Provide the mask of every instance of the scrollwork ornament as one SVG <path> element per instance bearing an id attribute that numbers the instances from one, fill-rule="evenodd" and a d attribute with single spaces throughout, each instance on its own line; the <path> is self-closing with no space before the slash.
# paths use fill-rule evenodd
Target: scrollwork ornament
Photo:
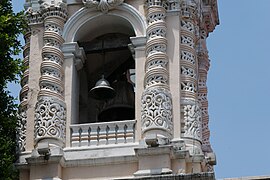
<path id="1" fill-rule="evenodd" d="M 159 88 L 152 88 L 154 89 L 149 89 L 145 91 L 142 97 L 142 131 L 143 133 L 147 131 L 152 130 L 159 129 L 165 132 L 170 138 L 172 131 L 173 127 L 172 126 L 172 101 L 170 93 L 167 90 Z"/>
<path id="2" fill-rule="evenodd" d="M 87 7 L 96 7 L 96 8 L 104 13 L 106 13 L 110 10 L 118 6 L 124 2 L 124 0 L 83 0 L 84 5 Z"/>
<path id="3" fill-rule="evenodd" d="M 66 116 L 66 110 L 64 105 L 60 101 L 55 99 L 51 97 L 41 97 L 38 102 L 36 106 L 35 113 L 35 139 L 37 140 L 40 138 L 47 138 L 45 137 L 64 139 L 65 137 Z"/>
<path id="4" fill-rule="evenodd" d="M 199 140 L 200 142 L 202 138 L 202 119 L 200 107 L 198 104 L 192 104 L 194 105 L 188 104 L 183 107 L 184 115 L 184 120 L 185 124 L 184 129 L 184 136 L 187 137 Z"/>
<path id="5" fill-rule="evenodd" d="M 25 151 L 26 141 L 26 132 L 27 118 L 26 109 L 24 108 L 25 109 L 20 109 L 20 111 L 17 117 L 17 135 L 16 133 L 17 137 L 16 137 L 17 139 L 17 151 L 18 153 L 21 152 Z"/>

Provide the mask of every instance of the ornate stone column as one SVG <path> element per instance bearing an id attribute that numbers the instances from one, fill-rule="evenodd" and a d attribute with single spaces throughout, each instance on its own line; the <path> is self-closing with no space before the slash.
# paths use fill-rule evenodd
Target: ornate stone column
<path id="1" fill-rule="evenodd" d="M 184 0 L 181 5 L 181 33 L 180 31 L 181 37 L 180 51 L 181 61 L 180 59 L 181 83 L 181 119 L 182 127 L 181 125 L 182 138 L 186 140 L 187 147 L 192 155 L 197 154 L 202 154 L 201 150 L 202 132 L 202 121 L 200 103 L 199 103 L 197 94 L 198 92 L 198 69 L 198 64 L 196 52 L 196 45 L 198 29 L 198 17 L 197 7 L 196 3 L 192 1 L 188 1 Z"/>
<path id="2" fill-rule="evenodd" d="M 147 31 L 146 56 L 144 86 L 145 89 L 142 96 L 142 134 L 143 138 L 154 135 L 159 139 L 171 139 L 173 130 L 172 119 L 172 101 L 170 92 L 169 87 L 168 58 L 166 53 L 167 47 L 166 28 L 166 24 L 165 20 L 166 16 L 166 11 L 163 5 L 163 0 L 149 0 L 146 2 L 147 10 L 147 20 L 148 24 Z"/>
<path id="3" fill-rule="evenodd" d="M 208 72 L 210 65 L 207 48 L 206 44 L 207 32 L 206 30 L 201 30 L 199 44 L 198 42 L 197 52 L 199 67 L 198 71 L 199 69 L 198 88 L 199 88 L 198 93 L 198 99 L 201 104 L 202 120 L 202 151 L 204 152 L 205 156 L 210 157 L 211 160 L 207 162 L 207 171 L 212 173 L 213 169 L 213 165 L 215 165 L 216 164 L 215 159 L 215 154 L 214 154 L 209 140 L 210 136 L 210 133 L 208 125 L 209 120 L 208 109 L 208 101 L 207 97 L 208 91 L 206 81 L 207 83 L 207 78 Z"/>
<path id="4" fill-rule="evenodd" d="M 26 135 L 27 115 L 28 95 L 29 88 L 28 84 L 29 80 L 29 64 L 30 44 L 30 39 L 31 33 L 30 29 L 25 33 L 24 37 L 25 41 L 25 45 L 23 49 L 23 65 L 26 69 L 24 70 L 23 75 L 21 79 L 21 83 L 20 100 L 20 106 L 18 114 L 17 137 L 17 152 L 19 153 L 25 151 L 26 145 Z"/>
<path id="5" fill-rule="evenodd" d="M 202 106 L 201 105 L 202 117 L 202 150 L 205 152 L 212 152 L 212 149 L 209 141 L 210 133 L 208 126 L 209 117 L 208 112 L 208 101 L 207 96 L 208 92 L 207 87 L 207 83 L 206 85 L 208 72 L 210 66 L 210 62 L 208 58 L 208 53 L 206 45 L 206 41 L 207 35 L 205 30 L 201 30 L 201 34 L 197 50 L 198 59 L 199 67 L 199 75 L 198 84 L 199 88 L 198 93 L 198 99 L 200 102 Z"/>
<path id="6" fill-rule="evenodd" d="M 64 98 L 64 86 L 63 82 L 64 74 L 62 64 L 63 66 L 64 57 L 62 52 L 60 48 L 64 41 L 62 37 L 62 31 L 67 17 L 66 4 L 62 2 L 55 2 L 52 4 L 45 2 L 41 5 L 41 13 L 44 19 L 44 34 L 43 39 L 44 45 L 42 49 L 42 62 L 40 70 L 41 76 L 39 81 L 40 89 L 38 96 L 38 101 L 36 105 L 35 114 L 35 143 L 43 142 L 43 141 L 62 147 L 65 141 L 66 117 L 66 112 Z"/>
<path id="7" fill-rule="evenodd" d="M 37 57 L 36 47 L 33 48 L 34 41 L 36 42 L 39 38 L 40 33 L 42 33 L 40 30 L 42 27 L 43 20 L 42 19 L 41 14 L 31 8 L 29 2 L 25 4 L 26 11 L 26 17 L 28 21 L 28 27 L 27 31 L 24 35 L 25 45 L 23 49 L 23 65 L 25 68 L 21 80 L 20 104 L 18 115 L 17 130 L 17 152 L 21 155 L 25 152 L 31 150 L 33 146 L 33 140 L 32 123 L 33 115 L 32 110 L 34 109 L 32 105 L 36 103 L 36 98 L 34 98 L 36 93 L 35 84 L 35 78 L 32 78 L 36 75 L 31 65 L 34 63 L 38 64 L 39 60 L 38 55 Z M 32 41 L 32 46 L 31 44 Z"/>

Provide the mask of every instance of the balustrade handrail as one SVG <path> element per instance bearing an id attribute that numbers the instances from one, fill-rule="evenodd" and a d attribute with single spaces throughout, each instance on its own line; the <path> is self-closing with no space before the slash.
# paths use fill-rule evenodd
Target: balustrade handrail
<path id="1" fill-rule="evenodd" d="M 78 124 L 74 124 L 70 125 L 71 133 L 71 147 L 91 146 L 95 146 L 113 144 L 117 144 L 130 143 L 135 142 L 135 130 L 136 120 L 125 120 L 123 121 L 118 121 L 108 122 L 96 123 Z"/>
<path id="2" fill-rule="evenodd" d="M 136 121 L 137 120 L 124 120 L 122 121 L 117 121 L 105 122 L 91 123 L 76 124 L 71 124 L 70 127 L 76 127 L 81 126 L 79 127 L 84 126 L 90 126 L 97 125 L 95 126 L 101 125 L 116 124 L 123 124 L 133 122 L 135 125 Z"/>

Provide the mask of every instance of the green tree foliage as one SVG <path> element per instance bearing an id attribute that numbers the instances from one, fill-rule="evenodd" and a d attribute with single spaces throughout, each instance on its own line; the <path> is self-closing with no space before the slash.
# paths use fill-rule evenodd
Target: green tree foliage
<path id="1" fill-rule="evenodd" d="M 20 53 L 21 49 L 21 45 L 18 37 L 22 32 L 25 28 L 25 23 L 22 11 L 19 13 L 13 13 L 12 7 L 11 0 L 0 0 L 0 179 L 4 179 L 7 180 L 12 179 L 16 179 L 16 175 L 15 170 L 13 164 L 16 158 L 15 157 L 16 141 L 15 143 L 16 135 L 16 121 L 17 105 L 15 104 L 14 97 L 12 97 L 7 89 L 7 83 L 12 82 L 18 82 L 18 75 L 20 74 L 21 60 L 14 57 Z"/>

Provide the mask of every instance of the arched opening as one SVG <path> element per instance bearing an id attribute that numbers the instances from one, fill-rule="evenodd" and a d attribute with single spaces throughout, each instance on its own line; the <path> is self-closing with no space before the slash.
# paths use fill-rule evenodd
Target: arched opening
<path id="1" fill-rule="evenodd" d="M 85 123 L 102 122 L 126 120 L 130 120 L 135 118 L 135 95 L 134 90 L 135 62 L 129 46 L 131 44 L 130 37 L 136 36 L 131 24 L 122 17 L 105 14 L 95 18 L 81 26 L 76 35 L 74 40 L 78 42 L 79 46 L 84 49 L 86 56 L 85 63 L 83 67 L 78 73 L 80 81 L 79 100 L 79 123 Z M 102 75 L 106 79 L 115 90 L 115 97 L 107 100 L 96 100 L 95 98 L 91 97 L 89 91 L 95 86 L 97 81 L 101 79 Z"/>

